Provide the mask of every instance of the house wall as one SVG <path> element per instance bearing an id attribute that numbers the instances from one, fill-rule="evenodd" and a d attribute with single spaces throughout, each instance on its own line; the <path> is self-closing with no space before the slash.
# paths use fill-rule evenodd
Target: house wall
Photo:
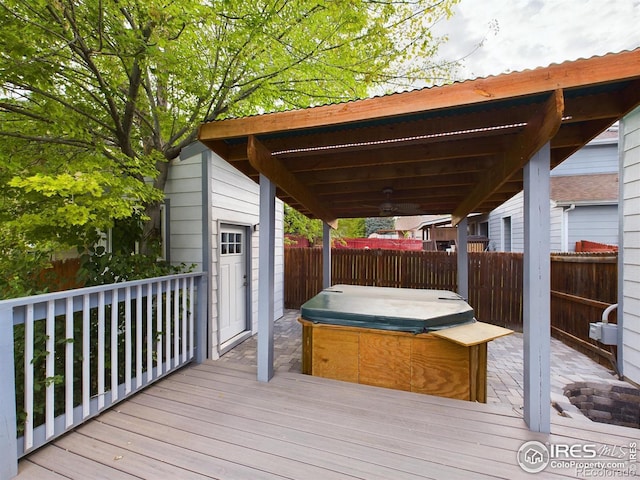
<path id="1" fill-rule="evenodd" d="M 257 333 L 258 289 L 258 257 L 259 185 L 251 180 L 200 143 L 194 143 L 182 151 L 180 157 L 172 162 L 165 192 L 170 205 L 169 236 L 169 259 L 174 264 L 196 264 L 196 269 L 209 271 L 210 297 L 210 358 L 218 358 L 218 328 L 219 306 L 218 301 L 219 231 L 222 224 L 245 226 L 250 234 L 250 285 L 249 294 L 250 302 L 249 315 L 252 333 Z M 276 200 L 276 233 L 274 315 L 277 319 L 284 314 L 284 265 L 283 202 Z"/>
<path id="2" fill-rule="evenodd" d="M 565 214 L 565 207 L 558 206 L 552 201 L 550 205 L 550 248 L 552 252 L 575 251 L 575 241 L 585 240 L 616 245 L 618 244 L 617 205 L 579 206 Z M 551 171 L 552 176 L 614 173 L 618 171 L 617 139 L 594 140 Z M 511 252 L 524 252 L 523 208 L 524 202 L 523 192 L 521 192 L 490 213 L 489 218 L 489 226 L 490 250 L 505 251 L 503 233 L 504 218 L 511 217 Z"/>
<path id="3" fill-rule="evenodd" d="M 578 206 L 574 209 L 568 212 L 569 219 L 568 240 L 568 251 L 575 251 L 575 245 L 577 241 L 586 240 L 611 245 L 618 245 L 618 205 L 599 205 L 597 206 Z M 595 224 L 599 228 L 594 228 Z"/>
<path id="4" fill-rule="evenodd" d="M 522 252 L 524 248 L 523 192 L 520 192 L 489 214 L 489 249 L 496 251 L 505 251 Z M 505 218 L 510 218 L 511 230 L 511 247 L 507 247 L 508 240 L 504 235 Z"/>
<path id="5" fill-rule="evenodd" d="M 602 173 L 617 173 L 619 165 L 618 157 L 617 138 L 601 141 L 595 140 L 584 147 L 572 155 L 552 170 L 551 176 L 570 175 L 600 174 Z"/>
<path id="6" fill-rule="evenodd" d="M 622 286 L 620 296 L 623 305 L 618 312 L 618 322 L 623 324 L 622 339 L 622 371 L 624 376 L 635 383 L 640 384 L 640 108 L 625 117 L 621 124 L 621 168 L 620 175 L 622 186 L 621 233 L 622 239 L 622 255 L 620 265 Z"/>

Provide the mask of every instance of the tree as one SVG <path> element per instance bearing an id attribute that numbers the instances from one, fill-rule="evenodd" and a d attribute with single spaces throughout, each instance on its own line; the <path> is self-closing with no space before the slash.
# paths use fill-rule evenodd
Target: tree
<path id="1" fill-rule="evenodd" d="M 0 218 L 10 228 L 19 230 L 31 245 L 53 241 L 62 245 L 91 244 L 98 230 L 106 230 L 117 220 L 136 215 L 146 221 L 143 235 L 144 245 L 158 235 L 160 204 L 171 163 L 183 148 L 197 139 L 197 125 L 205 121 L 347 100 L 366 96 L 371 87 L 404 88 L 414 81 L 448 77 L 448 65 L 430 62 L 442 39 L 432 37 L 429 27 L 441 18 L 450 16 L 454 0 L 336 0 L 331 2 L 299 0 L 0 0 L 0 149 L 2 193 Z"/>
<path id="2" fill-rule="evenodd" d="M 366 227 L 365 232 L 367 237 L 379 230 L 393 230 L 395 227 L 395 219 L 392 217 L 380 217 L 378 218 L 367 218 L 365 222 Z"/>
<path id="3" fill-rule="evenodd" d="M 322 242 L 323 234 L 323 229 L 321 220 L 308 218 L 285 203 L 284 208 L 284 233 L 289 234 L 297 235 L 307 239 L 312 243 Z M 338 219 L 338 230 L 332 230 L 331 233 L 332 238 L 359 238 L 365 236 L 365 219 L 359 218 L 351 218 L 347 219 Z"/>

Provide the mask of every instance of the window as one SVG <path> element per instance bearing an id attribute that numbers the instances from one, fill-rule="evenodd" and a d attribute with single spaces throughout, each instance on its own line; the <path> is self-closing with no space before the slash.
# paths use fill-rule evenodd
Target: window
<path id="1" fill-rule="evenodd" d="M 243 254 L 242 239 L 242 233 L 222 232 L 221 237 L 221 254 L 226 255 Z"/>

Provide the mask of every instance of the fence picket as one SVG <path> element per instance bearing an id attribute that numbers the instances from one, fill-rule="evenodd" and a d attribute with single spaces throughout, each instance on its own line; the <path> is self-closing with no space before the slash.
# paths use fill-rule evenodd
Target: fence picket
<path id="1" fill-rule="evenodd" d="M 180 341 L 180 326 L 179 309 L 180 305 L 179 301 L 180 297 L 180 281 L 176 280 L 175 282 L 174 299 L 173 319 L 174 331 L 174 335 L 173 366 L 177 366 L 180 360 L 179 339 Z"/>
<path id="2" fill-rule="evenodd" d="M 156 325 L 157 333 L 156 331 L 157 344 L 156 351 L 157 374 L 162 376 L 163 370 L 163 345 L 164 339 L 162 334 L 163 332 L 163 306 L 162 302 L 163 288 L 163 282 L 159 281 L 157 284 L 156 311 L 157 311 Z"/>
<path id="3" fill-rule="evenodd" d="M 375 285 L 414 288 L 457 290 L 457 258 L 455 253 L 419 251 L 332 249 L 332 284 Z M 469 303 L 474 309 L 478 320 L 517 329 L 522 328 L 522 312 L 523 256 L 519 253 L 487 252 L 469 252 Z M 551 259 L 551 290 L 610 304 L 617 303 L 617 261 L 615 255 L 607 254 L 552 254 Z M 317 248 L 285 248 L 285 308 L 297 308 L 322 290 L 322 250 Z M 602 309 L 594 304 L 589 305 L 552 294 L 552 326 L 588 343 L 588 323 L 598 321 Z M 583 353 L 592 354 L 593 348 Z"/>
<path id="4" fill-rule="evenodd" d="M 143 336 L 142 325 L 142 285 L 138 285 L 136 288 L 136 314 L 135 318 L 136 326 L 136 388 L 139 388 L 142 384 L 143 377 L 142 368 L 142 340 Z"/>
<path id="5" fill-rule="evenodd" d="M 166 324 L 165 333 L 165 372 L 171 370 L 171 280 L 167 280 L 166 285 L 166 297 L 165 308 L 166 306 L 165 319 Z"/>
<path id="6" fill-rule="evenodd" d="M 34 306 L 31 304 L 26 307 L 24 361 L 25 379 L 24 408 L 26 414 L 24 429 L 24 443 L 25 449 L 33 447 L 33 430 L 34 424 L 33 419 L 34 415 L 33 406 L 34 370 L 33 366 L 34 348 Z"/>
<path id="7" fill-rule="evenodd" d="M 182 362 L 186 362 L 188 353 L 187 346 L 187 342 L 188 338 L 187 333 L 187 279 L 183 279 L 181 291 L 182 291 L 182 330 L 181 334 L 182 346 Z M 180 283 L 180 280 L 177 281 Z"/>
<path id="8" fill-rule="evenodd" d="M 132 349 L 131 314 L 131 287 L 125 287 L 125 332 L 124 330 L 125 339 L 125 395 L 131 392 L 132 386 Z"/>
<path id="9" fill-rule="evenodd" d="M 111 317 L 111 346 L 110 351 L 111 357 L 111 401 L 114 402 L 119 398 L 118 391 L 119 378 L 118 345 L 118 339 L 119 327 L 118 323 L 119 315 L 119 291 L 117 287 L 112 290 Z"/>
<path id="10" fill-rule="evenodd" d="M 55 414 L 54 409 L 55 401 L 54 403 L 55 385 L 54 381 L 55 371 L 55 302 L 51 300 L 47 302 L 46 333 L 46 350 L 47 354 L 46 358 L 45 377 L 46 387 L 45 416 L 45 437 L 48 439 L 54 435 L 54 418 Z"/>
<path id="11" fill-rule="evenodd" d="M 150 284 L 146 286 L 146 300 L 147 298 L 146 307 L 146 341 L 147 355 L 146 362 L 147 382 L 151 382 L 153 378 L 153 338 L 154 334 L 153 325 L 153 292 L 152 285 Z"/>
<path id="12" fill-rule="evenodd" d="M 189 339 L 189 357 L 190 359 L 194 358 L 195 336 L 194 320 L 195 316 L 195 299 L 194 295 L 195 287 L 195 280 L 193 277 L 189 279 Z"/>
<path id="13" fill-rule="evenodd" d="M 97 337 L 98 352 L 97 367 L 98 405 L 98 409 L 103 409 L 105 402 L 104 396 L 105 394 L 105 292 L 103 291 L 98 293 L 98 314 Z"/>
<path id="14" fill-rule="evenodd" d="M 74 330 L 73 307 L 73 295 L 66 298 L 65 313 L 65 399 L 65 428 L 71 427 L 74 421 L 73 412 L 74 370 Z"/>

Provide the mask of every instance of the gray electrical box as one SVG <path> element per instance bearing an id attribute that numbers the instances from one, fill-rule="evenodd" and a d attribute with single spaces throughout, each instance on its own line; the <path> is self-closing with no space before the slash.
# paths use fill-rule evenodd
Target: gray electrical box
<path id="1" fill-rule="evenodd" d="M 613 324 L 600 322 L 590 323 L 589 334 L 589 338 L 596 340 L 605 345 L 616 345 L 618 341 L 618 336 L 617 331 L 618 327 L 617 324 Z"/>

